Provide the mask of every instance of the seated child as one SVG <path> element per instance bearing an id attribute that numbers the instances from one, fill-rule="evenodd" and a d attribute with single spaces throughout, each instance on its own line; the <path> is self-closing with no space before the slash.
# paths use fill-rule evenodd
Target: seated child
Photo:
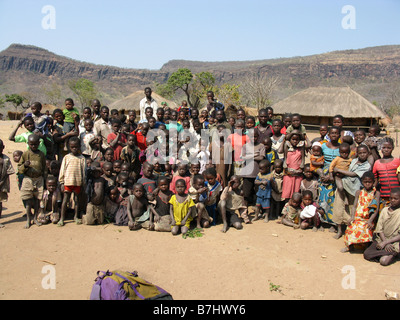
<path id="1" fill-rule="evenodd" d="M 228 183 L 228 186 L 224 188 L 218 205 L 221 215 L 223 223 L 223 229 L 221 230 L 223 233 L 227 232 L 229 227 L 233 227 L 238 230 L 240 230 L 243 228 L 241 218 L 243 219 L 245 223 L 250 223 L 248 215 L 248 209 L 245 202 L 241 188 L 241 182 L 240 177 L 234 175 Z M 236 213 L 238 211 L 239 211 L 240 218 Z"/>
<path id="2" fill-rule="evenodd" d="M 321 143 L 317 142 L 314 142 L 311 149 L 310 162 L 310 171 L 319 175 L 319 176 L 323 176 L 324 175 L 323 171 L 324 161 L 324 155 L 323 157 Z"/>
<path id="3" fill-rule="evenodd" d="M 129 197 L 127 203 L 128 226 L 130 231 L 138 230 L 142 228 L 144 221 L 148 220 L 149 214 L 148 216 L 149 204 L 146 195 L 146 191 L 142 184 L 136 183 L 133 187 L 132 193 Z"/>
<path id="4" fill-rule="evenodd" d="M 105 221 L 109 223 L 114 222 L 116 214 L 120 206 L 121 201 L 122 201 L 119 190 L 116 186 L 112 187 L 111 188 L 105 198 Z"/>
<path id="5" fill-rule="evenodd" d="M 62 201 L 62 194 L 58 182 L 58 178 L 52 175 L 48 175 L 46 179 L 46 190 L 44 190 L 42 198 L 40 202 L 40 211 L 38 219 L 41 224 L 46 224 L 51 221 L 54 223 L 58 222 L 60 217 L 60 212 Z"/>
<path id="6" fill-rule="evenodd" d="M 104 162 L 102 168 L 103 173 L 102 176 L 107 182 L 109 187 L 116 185 L 116 178 L 113 174 L 113 164 L 114 163 L 106 161 L 108 162 Z"/>
<path id="7" fill-rule="evenodd" d="M 300 206 L 301 208 L 300 218 L 301 222 L 299 227 L 304 230 L 312 226 L 314 232 L 319 230 L 324 231 L 321 225 L 321 218 L 324 214 L 324 211 L 319 206 L 313 199 L 313 193 L 309 190 L 305 190 L 302 194 L 302 202 Z"/>
<path id="8" fill-rule="evenodd" d="M 154 166 L 149 162 L 145 162 L 143 165 L 142 172 L 143 170 L 143 175 L 138 181 L 137 179 L 137 183 L 142 184 L 146 192 L 146 195 L 151 202 L 151 195 L 155 190 L 157 187 L 157 182 L 153 174 L 153 172 Z"/>
<path id="9" fill-rule="evenodd" d="M 343 185 L 342 180 L 342 176 L 339 174 L 335 174 L 335 177 L 333 171 L 336 166 L 337 169 L 344 170 L 348 170 L 351 163 L 353 159 L 352 160 L 349 156 L 350 152 L 350 145 L 346 143 L 342 143 L 339 147 L 339 152 L 340 156 L 336 157 L 331 163 L 329 168 L 329 172 L 331 176 L 331 181 L 334 178 L 337 189 L 337 191 L 339 195 L 345 202 L 347 205 L 347 199 L 345 194 Z"/>
<path id="10" fill-rule="evenodd" d="M 195 204 L 192 199 L 185 191 L 187 188 L 185 180 L 179 178 L 176 182 L 175 190 L 176 188 L 176 194 L 172 195 L 172 196 L 169 202 L 171 205 L 170 210 L 170 214 L 172 222 L 172 227 L 171 231 L 173 235 L 177 235 L 180 231 L 182 234 L 186 234 L 189 229 L 191 221 L 196 214 L 195 209 Z"/>
<path id="11" fill-rule="evenodd" d="M 87 199 L 86 214 L 82 216 L 82 223 L 86 225 L 90 225 L 103 224 L 105 219 L 105 201 L 107 186 L 108 188 L 107 182 L 102 176 L 102 170 L 99 163 L 95 163 L 95 164 L 91 166 L 90 174 L 88 174 L 87 184 L 86 189 Z"/>
<path id="12" fill-rule="evenodd" d="M 301 207 L 300 207 L 302 199 L 302 197 L 300 193 L 293 193 L 292 197 L 291 198 L 285 205 L 282 211 L 282 216 L 281 223 L 287 226 L 290 226 L 296 229 L 300 228 L 301 219 L 300 218 Z"/>
<path id="13" fill-rule="evenodd" d="M 205 185 L 205 178 L 201 175 L 197 174 L 192 178 L 191 182 L 191 186 L 189 189 L 189 194 L 196 205 L 197 223 L 197 228 L 206 228 L 210 227 L 211 222 L 212 224 L 213 219 L 209 216 L 205 206 L 205 201 L 206 203 L 208 193 L 208 189 Z"/>
<path id="14" fill-rule="evenodd" d="M 256 193 L 257 198 L 256 202 L 255 215 L 253 222 L 261 218 L 264 218 L 264 222 L 268 222 L 269 220 L 271 192 L 272 189 L 271 184 L 272 174 L 270 173 L 270 169 L 271 163 L 267 160 L 262 160 L 259 164 L 259 172 L 255 180 L 255 186 L 259 188 Z"/>
<path id="15" fill-rule="evenodd" d="M 400 229 L 400 188 L 393 188 L 390 192 L 390 206 L 384 208 L 379 215 L 378 221 L 374 232 L 376 236 L 372 243 L 364 252 L 364 258 L 369 261 L 374 261 L 378 260 L 382 266 L 386 266 L 394 262 L 395 257 L 399 255 Z"/>
<path id="16" fill-rule="evenodd" d="M 207 199 L 205 203 L 207 211 L 209 215 L 213 220 L 211 224 L 215 226 L 217 221 L 217 204 L 219 201 L 220 195 L 222 191 L 222 186 L 217 180 L 217 174 L 215 168 L 211 167 L 206 169 L 203 175 L 204 175 L 206 182 L 205 184 L 208 188 L 208 194 Z"/>
<path id="17" fill-rule="evenodd" d="M 172 227 L 171 221 L 170 210 L 170 206 L 171 206 L 169 202 L 173 194 L 173 192 L 169 190 L 169 179 L 166 177 L 160 177 L 158 180 L 158 184 L 157 189 L 155 192 L 155 207 L 150 211 L 149 224 L 149 230 L 153 231 L 164 232 L 170 232 Z"/>

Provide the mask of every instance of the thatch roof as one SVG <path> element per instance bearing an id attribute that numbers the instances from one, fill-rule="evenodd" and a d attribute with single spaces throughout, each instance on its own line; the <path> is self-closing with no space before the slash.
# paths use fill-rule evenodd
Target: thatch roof
<path id="1" fill-rule="evenodd" d="M 337 88 L 333 87 L 312 87 L 297 93 L 279 102 L 272 106 L 274 110 L 274 114 L 297 113 L 301 114 L 303 116 L 332 117 L 339 114 L 346 118 L 385 118 L 388 116 L 376 106 L 356 92 L 347 87 L 341 87 Z"/>
<path id="2" fill-rule="evenodd" d="M 140 101 L 145 97 L 143 89 L 135 92 L 128 96 L 120 100 L 116 101 L 109 105 L 109 109 L 126 110 L 134 110 L 139 111 Z M 152 97 L 157 103 L 161 108 L 161 102 L 166 102 L 170 108 L 176 108 L 179 106 L 174 102 L 164 98 L 161 96 L 153 92 Z"/>

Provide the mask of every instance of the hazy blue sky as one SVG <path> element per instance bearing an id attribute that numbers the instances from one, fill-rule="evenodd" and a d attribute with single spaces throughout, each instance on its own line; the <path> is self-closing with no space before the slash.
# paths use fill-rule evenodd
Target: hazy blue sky
<path id="1" fill-rule="evenodd" d="M 60 55 L 87 62 L 130 68 L 158 69 L 165 63 L 172 59 L 178 59 L 208 61 L 228 61 L 265 59 L 308 55 L 344 49 L 355 49 L 379 45 L 400 44 L 400 0 L 233 0 L 154 0 L 150 1 L 124 0 L 107 1 L 103 0 L 0 0 L 0 51 L 7 48 L 12 43 L 30 44 L 41 47 Z M 48 10 L 42 14 L 42 8 L 50 4 L 55 10 L 55 29 L 46 29 L 42 27 L 42 21 L 49 22 Z M 342 13 L 342 8 L 349 4 L 355 8 L 355 20 L 348 20 L 350 12 Z M 342 25 L 342 19 L 347 23 L 355 22 L 355 29 L 345 29 Z"/>

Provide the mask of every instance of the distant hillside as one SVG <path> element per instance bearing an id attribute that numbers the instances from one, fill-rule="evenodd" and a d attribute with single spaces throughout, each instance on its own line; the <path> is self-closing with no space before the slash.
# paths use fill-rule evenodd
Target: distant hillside
<path id="1" fill-rule="evenodd" d="M 348 85 L 371 100 L 375 100 L 380 103 L 386 99 L 385 95 L 392 90 L 393 84 L 400 82 L 400 45 L 374 47 L 354 50 L 337 51 L 309 56 L 251 61 L 207 62 L 176 60 L 169 61 L 160 70 L 128 69 L 94 64 L 74 60 L 67 57 L 60 56 L 41 48 L 27 45 L 14 44 L 0 53 L 0 94 L 19 92 L 29 92 L 39 100 L 44 102 L 43 88 L 54 82 L 63 87 L 66 95 L 72 94 L 66 88 L 66 83 L 69 79 L 86 78 L 95 82 L 102 94 L 102 102 L 109 104 L 147 86 L 165 82 L 171 73 L 182 67 L 188 68 L 195 73 L 202 71 L 212 71 L 219 83 L 232 82 L 240 82 L 248 73 L 266 73 L 280 78 L 280 85 L 275 94 L 275 99 L 279 100 L 301 89 L 311 86 L 323 85 L 327 86 Z"/>

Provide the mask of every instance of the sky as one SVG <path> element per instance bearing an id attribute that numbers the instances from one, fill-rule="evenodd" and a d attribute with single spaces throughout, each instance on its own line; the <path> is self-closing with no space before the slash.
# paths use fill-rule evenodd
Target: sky
<path id="1" fill-rule="evenodd" d="M 14 43 L 38 46 L 60 55 L 84 62 L 121 67 L 157 70 L 170 60 L 177 59 L 201 61 L 242 61 L 313 55 L 337 50 L 356 49 L 374 46 L 400 44 L 400 0 L 203 0 L 152 0 L 148 1 L 126 0 L 0 0 L 0 52 Z"/>

